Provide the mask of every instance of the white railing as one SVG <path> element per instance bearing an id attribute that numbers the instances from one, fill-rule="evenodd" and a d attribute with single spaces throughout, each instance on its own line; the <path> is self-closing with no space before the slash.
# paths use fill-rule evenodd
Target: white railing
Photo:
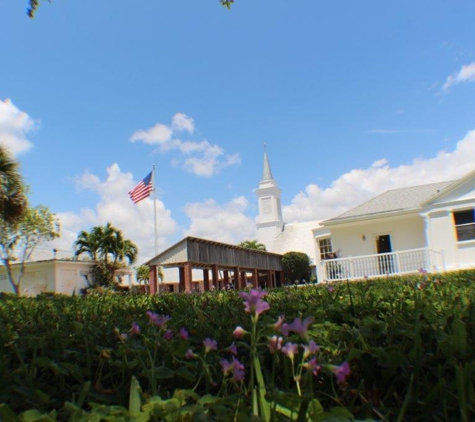
<path id="1" fill-rule="evenodd" d="M 392 275 L 399 275 L 413 273 L 423 270 L 430 272 L 443 271 L 444 267 L 442 252 L 433 250 L 428 248 L 422 248 L 389 253 L 325 260 L 321 262 L 324 281 L 330 281 L 346 279 L 352 280 L 378 277 Z"/>

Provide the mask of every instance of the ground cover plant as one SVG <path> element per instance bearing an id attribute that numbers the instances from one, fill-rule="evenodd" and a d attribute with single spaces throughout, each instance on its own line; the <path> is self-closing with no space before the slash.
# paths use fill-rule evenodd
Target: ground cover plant
<path id="1" fill-rule="evenodd" d="M 140 295 L 103 293 L 71 297 L 44 294 L 36 298 L 20 298 L 3 294 L 0 299 L 0 394 L 0 415 L 5 420 L 178 420 L 303 420 L 469 421 L 475 419 L 475 286 L 475 271 L 433 276 L 425 273 L 412 277 L 275 289 L 180 294 Z"/>

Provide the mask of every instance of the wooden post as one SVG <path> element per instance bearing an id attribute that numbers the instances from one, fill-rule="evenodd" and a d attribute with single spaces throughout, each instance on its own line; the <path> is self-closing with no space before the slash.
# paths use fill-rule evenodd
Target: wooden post
<path id="1" fill-rule="evenodd" d="M 211 269 L 212 277 L 212 282 L 215 289 L 218 290 L 219 288 L 219 279 L 218 266 L 215 264 L 213 264 Z"/>
<path id="2" fill-rule="evenodd" d="M 154 294 L 157 293 L 158 288 L 157 287 L 157 266 L 153 265 L 150 265 L 149 281 L 150 287 L 150 294 Z"/>
<path id="3" fill-rule="evenodd" d="M 258 278 L 258 271 L 255 267 L 253 270 L 252 268 L 252 284 L 254 288 L 258 288 L 259 287 Z"/>
<path id="4" fill-rule="evenodd" d="M 192 276 L 192 267 L 191 263 L 188 262 L 184 264 L 184 291 L 188 293 L 191 293 L 193 289 Z"/>
<path id="5" fill-rule="evenodd" d="M 203 281 L 204 287 L 203 285 L 204 291 L 208 291 L 210 290 L 209 279 L 209 270 L 207 269 L 203 269 Z"/>

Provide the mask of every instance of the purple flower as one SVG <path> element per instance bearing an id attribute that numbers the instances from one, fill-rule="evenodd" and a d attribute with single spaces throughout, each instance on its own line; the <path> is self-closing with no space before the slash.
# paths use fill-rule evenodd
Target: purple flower
<path id="1" fill-rule="evenodd" d="M 163 336 L 164 339 L 168 341 L 171 341 L 173 339 L 174 335 L 172 330 L 171 329 L 167 329 Z"/>
<path id="2" fill-rule="evenodd" d="M 189 338 L 189 334 L 185 328 L 181 328 L 179 334 L 181 338 L 181 339 L 186 340 Z"/>
<path id="3" fill-rule="evenodd" d="M 233 332 L 233 336 L 238 339 L 243 337 L 247 332 L 240 326 L 238 326 Z"/>
<path id="4" fill-rule="evenodd" d="M 294 332 L 299 334 L 302 338 L 306 340 L 309 334 L 307 333 L 309 325 L 313 322 L 314 318 L 310 316 L 306 318 L 302 321 L 300 318 L 296 318 L 291 324 L 283 324 L 281 331 L 285 336 L 289 336 L 289 332 Z"/>
<path id="5" fill-rule="evenodd" d="M 134 321 L 131 328 L 130 333 L 131 336 L 137 336 L 141 334 L 141 330 L 139 325 Z"/>
<path id="6" fill-rule="evenodd" d="M 150 323 L 159 327 L 160 328 L 164 328 L 166 324 L 172 318 L 169 316 L 159 315 L 153 312 L 149 311 L 145 312 L 149 318 Z"/>
<path id="7" fill-rule="evenodd" d="M 335 289 L 333 286 L 328 286 L 327 288 L 328 292 L 333 293 Z"/>
<path id="8" fill-rule="evenodd" d="M 257 318 L 261 313 L 266 311 L 270 309 L 270 304 L 262 300 L 263 297 L 267 295 L 267 292 L 260 290 L 256 289 L 252 289 L 249 293 L 244 292 L 238 293 L 244 300 L 245 312 L 255 314 Z"/>
<path id="9" fill-rule="evenodd" d="M 203 345 L 205 346 L 205 353 L 207 353 L 213 350 L 217 350 L 217 341 L 209 338 L 207 338 L 203 341 Z"/>
<path id="10" fill-rule="evenodd" d="M 281 348 L 281 352 L 287 356 L 292 360 L 293 360 L 295 355 L 298 354 L 298 344 L 289 342 L 288 342 Z"/>
<path id="11" fill-rule="evenodd" d="M 282 345 L 283 339 L 282 337 L 274 336 L 272 336 L 269 340 L 268 348 L 271 353 L 275 353 L 280 350 L 282 349 Z"/>
<path id="12" fill-rule="evenodd" d="M 315 342 L 314 340 L 310 340 L 309 344 L 307 345 L 301 345 L 304 350 L 304 359 L 305 359 L 310 356 L 315 354 L 320 348 Z"/>
<path id="13" fill-rule="evenodd" d="M 244 380 L 245 374 L 245 368 L 243 364 L 237 359 L 233 357 L 231 362 L 226 359 L 219 360 L 222 367 L 225 376 L 231 372 L 233 373 L 233 379 L 236 381 L 240 381 Z"/>
<path id="14" fill-rule="evenodd" d="M 307 369 L 312 372 L 313 372 L 314 375 L 317 376 L 321 368 L 320 364 L 319 366 L 315 357 L 309 361 L 303 364 L 303 367 Z"/>
<path id="15" fill-rule="evenodd" d="M 243 364 L 237 359 L 233 357 L 233 365 L 234 369 L 233 378 L 236 381 L 243 381 L 245 377 L 245 368 Z"/>
<path id="16" fill-rule="evenodd" d="M 197 355 L 191 350 L 193 349 L 188 349 L 185 355 L 185 358 L 188 359 L 192 359 L 197 357 Z"/>
<path id="17" fill-rule="evenodd" d="M 338 365 L 332 365 L 330 366 L 330 370 L 334 373 L 337 379 L 338 384 L 339 384 L 343 383 L 350 374 L 351 372 L 349 363 L 346 361 L 341 364 L 342 365 L 336 366 Z"/>
<path id="18" fill-rule="evenodd" d="M 228 347 L 228 351 L 234 355 L 237 356 L 238 354 L 237 347 L 235 343 L 234 342 Z"/>

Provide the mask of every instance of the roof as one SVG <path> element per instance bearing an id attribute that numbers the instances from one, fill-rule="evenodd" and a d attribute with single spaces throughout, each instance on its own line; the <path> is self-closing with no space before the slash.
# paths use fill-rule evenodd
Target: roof
<path id="1" fill-rule="evenodd" d="M 449 181 L 390 190 L 334 218 L 326 220 L 322 223 L 323 225 L 362 219 L 366 217 L 380 216 L 407 211 L 416 210 L 420 209 L 422 205 L 434 197 L 439 195 L 456 182 Z"/>
<path id="2" fill-rule="evenodd" d="M 244 248 L 239 246 L 193 237 L 187 237 L 177 243 L 145 263 L 145 265 L 153 265 L 162 266 L 166 268 L 181 266 L 187 263 L 191 263 L 194 268 L 210 268 L 214 265 L 218 265 L 221 269 L 231 269 L 237 267 L 244 268 L 254 268 L 264 270 L 282 270 L 281 255 L 273 253 Z"/>
<path id="3" fill-rule="evenodd" d="M 285 224 L 283 230 L 273 241 L 270 249 L 276 252 L 283 254 L 292 251 L 304 252 L 312 258 L 315 256 L 315 245 L 312 230 L 320 227 L 320 221 L 309 221 L 309 222 Z"/>

